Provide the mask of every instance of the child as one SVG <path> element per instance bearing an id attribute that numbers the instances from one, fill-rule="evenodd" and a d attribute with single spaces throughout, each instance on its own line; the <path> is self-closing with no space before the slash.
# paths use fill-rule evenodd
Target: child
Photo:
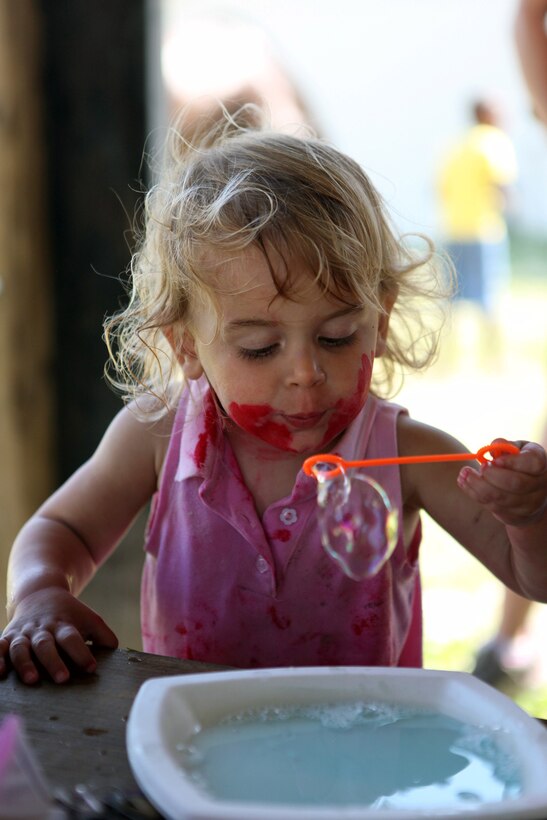
<path id="1" fill-rule="evenodd" d="M 477 470 L 474 461 L 371 468 L 399 512 L 398 545 L 378 575 L 359 583 L 347 577 L 322 549 L 316 514 L 316 481 L 300 469 L 307 456 L 328 450 L 349 458 L 468 451 L 449 435 L 411 419 L 405 410 L 378 397 L 378 364 L 389 383 L 395 363 L 421 367 L 432 357 L 433 347 L 423 351 L 417 341 L 424 336 L 410 302 L 431 290 L 423 272 L 435 268 L 431 251 L 422 260 L 397 240 L 384 214 L 381 199 L 358 164 L 323 142 L 237 126 L 236 117 L 192 146 L 175 133 L 165 175 L 147 197 L 145 236 L 133 263 L 133 290 L 128 309 L 107 322 L 106 334 L 119 385 L 125 382 L 129 403 L 114 420 L 92 458 L 41 507 L 18 535 L 9 561 L 9 622 L 0 641 L 0 669 L 4 673 L 8 659 L 24 682 L 36 683 L 43 668 L 59 684 L 70 676 L 62 656 L 91 673 L 96 664 L 88 643 L 116 647 L 116 637 L 100 617 L 76 597 L 116 546 L 139 511 L 152 497 L 142 588 L 142 630 L 144 650 L 239 667 L 322 664 L 421 665 L 421 607 L 418 565 L 421 509 L 426 511 L 507 585 L 530 598 L 547 601 L 547 457 L 541 446 L 519 441 L 520 452 Z M 415 339 L 389 326 L 397 314 Z"/>

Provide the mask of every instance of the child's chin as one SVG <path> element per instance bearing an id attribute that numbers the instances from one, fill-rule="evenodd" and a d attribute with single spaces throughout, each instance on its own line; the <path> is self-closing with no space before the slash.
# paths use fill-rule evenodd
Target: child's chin
<path id="1" fill-rule="evenodd" d="M 304 458 L 324 451 L 324 435 L 316 432 L 314 434 L 310 432 L 304 433 L 300 433 L 294 436 L 291 445 L 292 452 L 300 455 Z"/>

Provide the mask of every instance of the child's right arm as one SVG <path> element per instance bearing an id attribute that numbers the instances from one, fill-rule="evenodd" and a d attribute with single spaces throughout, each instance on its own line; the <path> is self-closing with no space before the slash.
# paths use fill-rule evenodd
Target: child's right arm
<path id="1" fill-rule="evenodd" d="M 8 571 L 8 623 L 0 640 L 0 674 L 5 674 L 9 660 L 24 683 L 35 683 L 41 675 L 36 660 L 55 681 L 64 682 L 70 673 L 62 658 L 62 652 L 82 669 L 93 671 L 96 664 L 87 642 L 113 647 L 117 646 L 116 636 L 99 616 L 76 597 L 119 542 L 140 510 L 155 491 L 164 438 L 159 433 L 141 422 L 126 408 L 118 414 L 108 429 L 95 454 L 52 496 L 46 501 L 22 529 L 12 548 Z"/>

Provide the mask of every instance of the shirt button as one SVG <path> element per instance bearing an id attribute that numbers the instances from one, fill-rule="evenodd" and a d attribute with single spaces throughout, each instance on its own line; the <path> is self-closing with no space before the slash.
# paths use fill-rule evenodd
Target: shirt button
<path id="1" fill-rule="evenodd" d="M 298 516 L 296 510 L 293 508 L 283 508 L 279 516 L 282 523 L 286 525 L 290 525 L 294 524 L 297 520 Z"/>
<path id="2" fill-rule="evenodd" d="M 263 573 L 267 572 L 269 568 L 268 562 L 266 560 L 263 556 L 259 556 L 256 562 L 256 567 L 258 571 L 258 572 Z"/>

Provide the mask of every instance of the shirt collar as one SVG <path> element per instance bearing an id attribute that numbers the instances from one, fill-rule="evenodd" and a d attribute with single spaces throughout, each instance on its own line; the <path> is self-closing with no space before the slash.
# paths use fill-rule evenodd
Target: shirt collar
<path id="1" fill-rule="evenodd" d="M 212 390 L 204 376 L 199 379 L 187 385 L 180 409 L 175 420 L 175 425 L 180 425 L 180 440 L 179 459 L 174 481 L 181 481 L 196 476 L 204 476 L 209 473 L 212 463 L 216 457 L 220 445 L 222 441 L 222 424 Z"/>

